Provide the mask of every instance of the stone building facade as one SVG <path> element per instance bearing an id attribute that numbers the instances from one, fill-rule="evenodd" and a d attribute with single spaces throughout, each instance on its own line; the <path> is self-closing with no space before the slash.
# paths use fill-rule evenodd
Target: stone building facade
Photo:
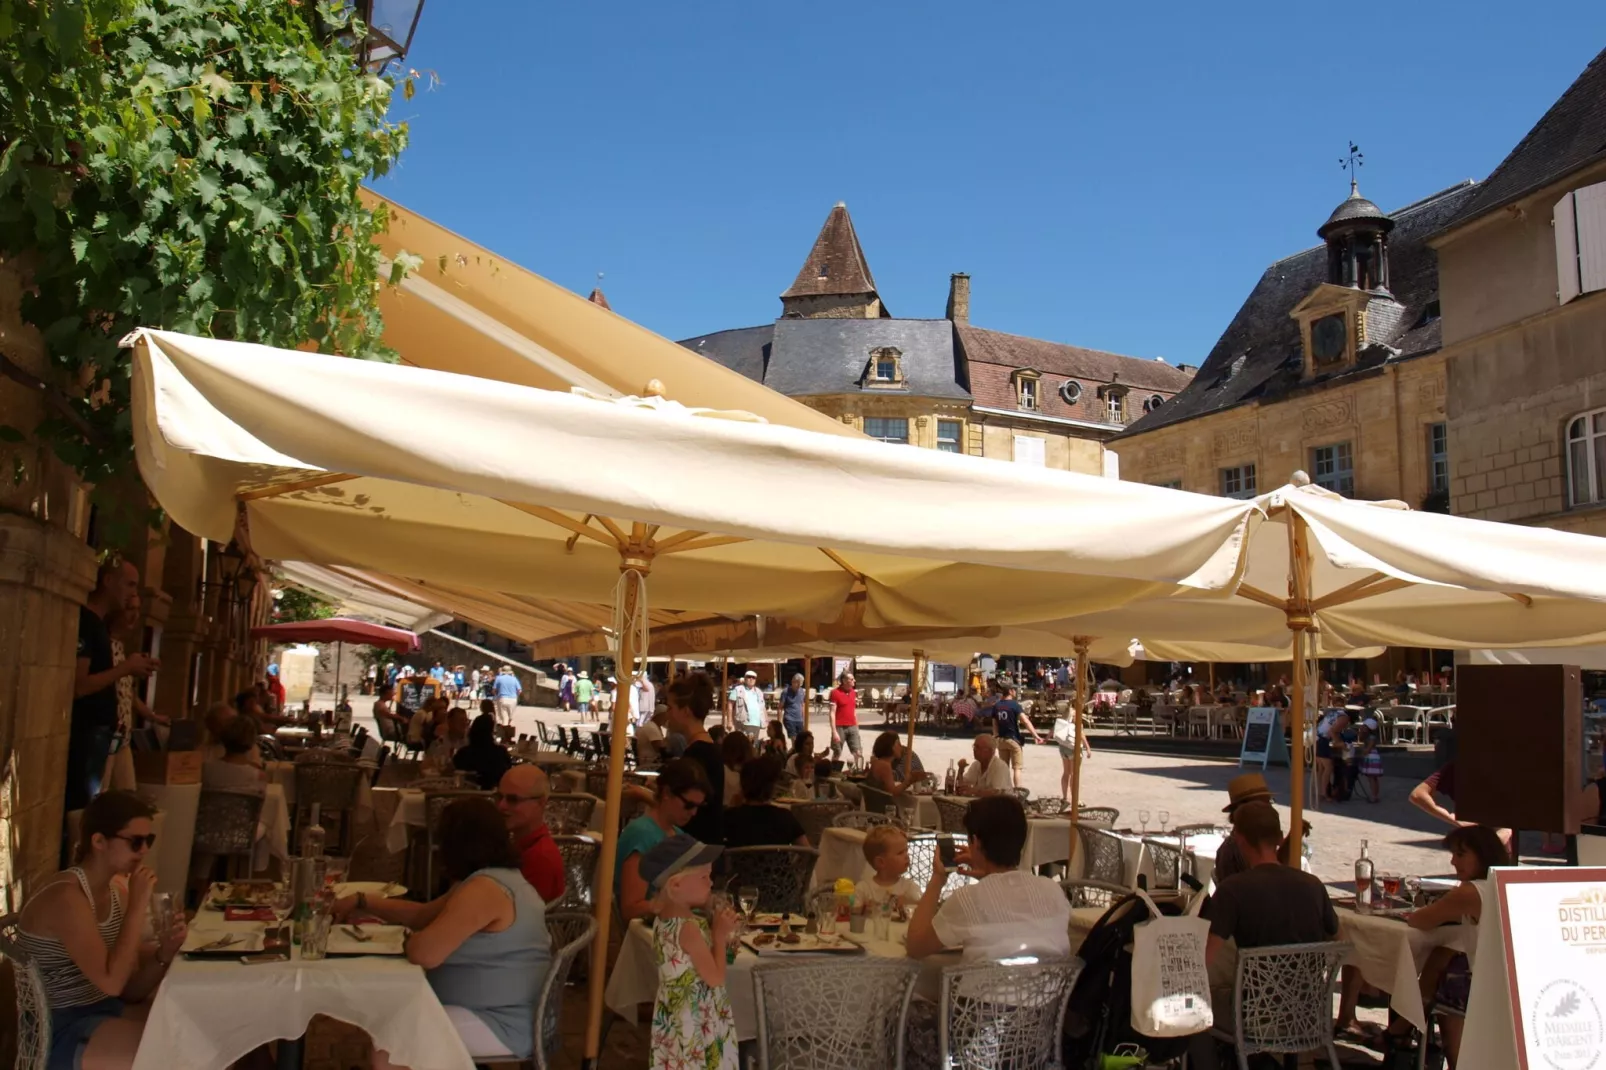
<path id="1" fill-rule="evenodd" d="M 1271 264 L 1189 385 L 1171 404 L 1138 420 L 1112 444 L 1121 457 L 1122 478 L 1206 493 L 1248 497 L 1287 482 L 1296 470 L 1350 497 L 1405 500 L 1415 507 L 1443 508 L 1447 487 L 1445 360 L 1441 352 L 1439 277 L 1429 238 L 1475 196 L 1477 187 L 1468 181 L 1386 215 L 1354 190 L 1319 229 L 1322 244 Z"/>
<path id="2" fill-rule="evenodd" d="M 894 318 L 877 288 L 845 205 L 834 206 L 792 285 L 781 296 L 782 316 L 772 323 L 693 337 L 680 344 L 881 440 L 1088 473 L 1110 473 L 1112 459 L 1102 445 L 1136 416 L 1168 401 L 1187 383 L 1191 372 L 1167 364 L 982 329 L 970 324 L 970 277 L 960 272 L 951 276 L 946 315 L 941 319 Z"/>
<path id="3" fill-rule="evenodd" d="M 1447 406 L 1452 511 L 1458 514 L 1606 535 L 1606 54 L 1598 56 L 1490 176 L 1457 219 L 1432 240 L 1441 264 L 1444 352 L 1448 361 Z"/>

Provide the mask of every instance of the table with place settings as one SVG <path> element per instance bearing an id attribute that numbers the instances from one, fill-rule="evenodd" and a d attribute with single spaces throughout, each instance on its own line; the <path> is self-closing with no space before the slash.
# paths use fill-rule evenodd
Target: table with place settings
<path id="1" fill-rule="evenodd" d="M 177 958 L 154 996 L 132 1070 L 168 1070 L 175 1067 L 223 1067 L 231 1064 L 264 1043 L 302 1037 L 314 1015 L 328 1015 L 362 1028 L 373 1038 L 375 1048 L 387 1051 L 393 1063 L 417 1070 L 473 1070 L 473 1062 L 420 967 L 395 954 L 364 954 L 361 942 L 340 943 L 340 936 L 331 934 L 331 956 L 319 961 L 301 961 L 298 948 L 289 961 L 247 965 L 236 956 L 199 959 Z M 192 949 L 229 934 L 238 937 L 243 949 L 259 948 L 264 922 L 227 922 L 222 912 L 205 907 L 197 913 L 185 946 Z"/>
<path id="2" fill-rule="evenodd" d="M 1391 1008 L 1419 1029 L 1425 1029 L 1426 1017 L 1418 981 L 1422 967 L 1431 951 L 1440 946 L 1450 947 L 1471 957 L 1476 953 L 1477 927 L 1469 924 L 1452 924 L 1426 930 L 1414 929 L 1401 918 L 1387 914 L 1360 914 L 1355 911 L 1351 901 L 1347 904 L 1335 904 L 1339 922 L 1339 938 L 1352 946 L 1344 965 L 1357 967 L 1366 983 L 1389 993 Z"/>

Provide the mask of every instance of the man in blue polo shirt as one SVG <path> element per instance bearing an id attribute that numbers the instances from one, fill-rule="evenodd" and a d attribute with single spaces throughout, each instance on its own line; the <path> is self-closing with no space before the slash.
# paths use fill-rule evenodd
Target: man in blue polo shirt
<path id="1" fill-rule="evenodd" d="M 492 682 L 492 693 L 495 703 L 497 721 L 511 725 L 523 687 L 509 666 L 504 665 Z"/>

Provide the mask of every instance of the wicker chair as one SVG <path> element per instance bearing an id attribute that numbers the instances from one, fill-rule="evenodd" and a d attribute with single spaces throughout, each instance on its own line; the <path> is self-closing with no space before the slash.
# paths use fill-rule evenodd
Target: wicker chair
<path id="1" fill-rule="evenodd" d="M 407 786 L 413 789 L 424 792 L 435 791 L 447 791 L 465 788 L 465 783 L 458 774 L 440 776 L 419 778 Z"/>
<path id="2" fill-rule="evenodd" d="M 894 814 L 898 813 L 895 799 L 890 793 L 866 783 L 856 785 L 862 794 L 864 807 L 867 812 L 882 814 Z"/>
<path id="3" fill-rule="evenodd" d="M 309 754 L 297 759 L 294 769 L 296 811 L 293 826 L 296 843 L 314 804 L 320 807 L 320 825 L 328 828 L 332 816 L 339 826 L 331 843 L 332 853 L 344 856 L 351 841 L 351 834 L 358 793 L 366 771 L 347 756 L 314 758 Z"/>
<path id="4" fill-rule="evenodd" d="M 1050 796 L 1024 802 L 1028 817 L 1057 817 L 1067 812 L 1068 804 L 1065 800 L 1059 797 Z"/>
<path id="5" fill-rule="evenodd" d="M 1024 803 L 1028 802 L 1031 797 L 1031 790 L 1025 787 L 1015 787 L 1010 790 Z"/>
<path id="6" fill-rule="evenodd" d="M 424 838 L 423 885 L 421 892 L 424 901 L 432 900 L 438 892 L 435 865 L 439 844 L 437 839 L 441 815 L 450 804 L 463 798 L 488 798 L 490 793 L 469 789 L 456 788 L 441 790 L 425 790 L 424 795 L 425 821 L 426 834 Z"/>
<path id="7" fill-rule="evenodd" d="M 395 788 L 415 786 L 422 777 L 422 761 L 392 757 L 381 766 L 374 786 Z"/>
<path id="8" fill-rule="evenodd" d="M 1239 949 L 1233 996 L 1233 1032 L 1212 1028 L 1211 1036 L 1234 1045 L 1240 1070 L 1248 1070 L 1250 1056 L 1262 1053 L 1295 1054 L 1324 1048 L 1333 1070 L 1339 1070 L 1340 1065 L 1334 1045 L 1332 995 L 1336 973 L 1352 946 L 1343 942 L 1322 942 Z"/>
<path id="9" fill-rule="evenodd" d="M 1132 888 L 1123 885 L 1094 880 L 1069 879 L 1061 882 L 1061 886 L 1072 908 L 1107 908 L 1125 896 L 1132 893 Z"/>
<path id="10" fill-rule="evenodd" d="M 547 906 L 551 911 L 590 911 L 594 903 L 594 884 L 601 843 L 588 835 L 553 835 L 563 862 L 565 882 L 563 897 Z"/>
<path id="11" fill-rule="evenodd" d="M 1179 842 L 1153 837 L 1145 837 L 1142 841 L 1144 849 L 1153 860 L 1154 880 L 1153 890 L 1173 890 L 1181 887 L 1181 876 L 1184 866 L 1182 849 Z"/>
<path id="12" fill-rule="evenodd" d="M 752 885 L 759 889 L 758 911 L 802 913 L 805 896 L 819 853 L 815 848 L 792 846 L 753 846 L 727 849 L 722 856 L 731 884 Z"/>
<path id="13" fill-rule="evenodd" d="M 49 1062 L 51 1034 L 50 1012 L 38 968 L 16 940 L 17 914 L 0 916 L 0 957 L 12 963 L 17 1020 L 15 1070 L 45 1070 Z"/>
<path id="14" fill-rule="evenodd" d="M 1105 883 L 1131 887 L 1133 882 L 1126 872 L 1123 840 L 1104 829 L 1077 824 L 1084 858 L 1083 872 L 1085 878 Z"/>
<path id="15" fill-rule="evenodd" d="M 554 1065 L 561 1046 L 560 1024 L 562 1011 L 563 991 L 575 963 L 595 938 L 597 927 L 595 919 L 587 914 L 567 912 L 548 912 L 545 917 L 552 944 L 552 961 L 538 1001 L 534 1034 L 538 1041 L 535 1051 L 534 1066 L 537 1070 L 545 1070 Z"/>
<path id="16" fill-rule="evenodd" d="M 590 829 L 595 808 L 601 800 L 595 795 L 584 793 L 552 793 L 548 797 L 546 812 L 548 826 L 555 835 L 578 835 Z"/>
<path id="17" fill-rule="evenodd" d="M 230 880 L 244 875 L 239 870 L 249 873 L 264 797 L 261 791 L 204 790 L 200 792 L 193 838 L 193 854 L 227 860 Z"/>
<path id="18" fill-rule="evenodd" d="M 348 881 L 382 881 L 388 884 L 400 884 L 406 881 L 406 851 L 393 852 L 389 849 L 386 833 L 382 830 L 361 838 L 352 848 L 348 865 L 347 877 Z"/>
<path id="19" fill-rule="evenodd" d="M 931 878 L 937 853 L 938 833 L 910 833 L 907 838 L 909 857 L 910 861 L 908 875 L 917 887 L 924 889 Z M 954 869 L 949 872 L 939 898 L 944 900 L 959 888 L 975 882 L 975 878 L 967 876 Z M 962 833 L 950 835 L 956 847 L 968 845 L 968 836 Z M 941 833 L 945 837 L 951 834 Z"/>
<path id="20" fill-rule="evenodd" d="M 939 818 L 939 826 L 944 832 L 965 833 L 964 818 L 969 802 L 960 802 L 948 797 L 938 795 L 934 799 Z"/>
<path id="21" fill-rule="evenodd" d="M 1100 823 L 1113 826 L 1119 817 L 1119 809 L 1111 807 L 1081 806 L 1078 812 L 1079 821 L 1093 823 Z"/>
<path id="22" fill-rule="evenodd" d="M 831 825 L 836 817 L 850 810 L 852 805 L 844 800 L 822 800 L 793 804 L 790 811 L 802 826 L 812 846 L 818 847 L 825 828 Z"/>
<path id="23" fill-rule="evenodd" d="M 606 764 L 599 766 L 595 765 L 584 767 L 584 787 L 586 792 L 599 798 L 605 798 L 607 793 L 609 771 Z"/>
<path id="24" fill-rule="evenodd" d="M 887 825 L 903 829 L 904 825 L 900 817 L 891 814 L 871 813 L 866 811 L 849 809 L 835 814 L 830 822 L 832 827 L 848 828 L 866 830 L 878 826 Z"/>
<path id="25" fill-rule="evenodd" d="M 1024 964 L 981 963 L 944 968 L 938 1018 L 938 1065 L 955 1070 L 998 1070 L 1002 1068 L 1045 1067 L 1059 1065 L 1062 1026 L 1068 997 L 1083 965 L 1079 958 Z"/>
<path id="26" fill-rule="evenodd" d="M 788 962 L 760 964 L 752 972 L 757 1012 L 759 1070 L 837 1070 L 844 1067 L 877 1067 L 899 1070 L 903 1067 L 903 1038 L 910 999 L 921 967 L 914 961 L 893 959 L 876 959 L 848 964 L 832 962 Z"/>

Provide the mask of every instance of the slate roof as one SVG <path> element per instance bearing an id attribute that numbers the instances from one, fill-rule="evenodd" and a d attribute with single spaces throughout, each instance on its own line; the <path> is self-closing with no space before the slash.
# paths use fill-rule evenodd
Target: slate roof
<path id="1" fill-rule="evenodd" d="M 978 405 L 1013 410 L 1017 408 L 1016 388 L 1010 377 L 1015 370 L 1030 368 L 1042 373 L 1038 414 L 1101 423 L 1106 421 L 1106 407 L 1096 390 L 1102 385 L 1116 380 L 1133 389 L 1133 405 L 1141 412 L 1140 398 L 1155 390 L 1168 397 L 1186 386 L 1193 375 L 1161 361 L 1121 355 L 965 325 L 956 326 L 963 356 L 968 359 L 971 390 Z M 1082 387 L 1081 396 L 1074 404 L 1066 402 L 1060 391 L 1065 381 L 1076 380 Z"/>
<path id="2" fill-rule="evenodd" d="M 838 202 L 831 210 L 792 286 L 781 295 L 783 299 L 798 296 L 875 294 L 876 287 L 845 204 Z"/>
<path id="3" fill-rule="evenodd" d="M 1267 269 L 1187 387 L 1165 405 L 1128 426 L 1123 435 L 1134 435 L 1257 400 L 1272 400 L 1302 387 L 1303 357 L 1299 325 L 1288 313 L 1316 287 L 1327 280 L 1327 246 L 1319 245 L 1274 263 Z M 1362 374 L 1384 363 L 1433 352 L 1440 346 L 1440 324 L 1424 315 L 1438 296 L 1437 256 L 1425 240 L 1461 214 L 1482 188 L 1468 179 L 1390 214 L 1395 226 L 1389 237 L 1390 288 L 1394 298 L 1406 307 L 1399 320 L 1402 329 L 1382 338 L 1369 337 L 1369 344 L 1356 368 L 1340 374 Z"/>
<path id="4" fill-rule="evenodd" d="M 1606 157 L 1606 51 L 1601 52 L 1482 184 L 1476 196 L 1469 200 L 1452 223 L 1465 223 L 1553 183 L 1591 163 Z"/>
<path id="5" fill-rule="evenodd" d="M 684 340 L 678 343 L 777 391 L 795 397 L 851 393 L 969 399 L 964 366 L 954 347 L 952 324 L 945 320 L 819 318 L 815 319 L 781 319 L 771 324 L 714 333 Z M 871 350 L 889 346 L 899 348 L 905 383 L 900 388 L 866 387 L 863 382 Z"/>

